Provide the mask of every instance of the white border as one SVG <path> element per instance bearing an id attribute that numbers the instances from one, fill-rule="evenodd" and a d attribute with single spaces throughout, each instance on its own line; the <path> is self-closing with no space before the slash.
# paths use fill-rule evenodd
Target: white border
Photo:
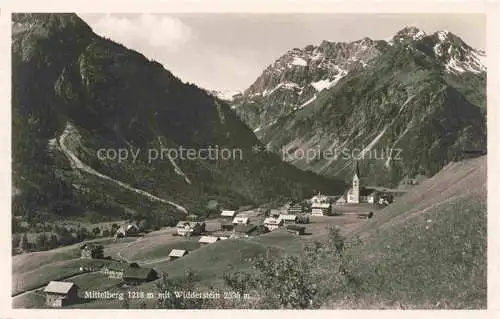
<path id="1" fill-rule="evenodd" d="M 0 7 L 0 80 L 1 118 L 5 122 L 0 127 L 0 181 L 2 185 L 0 223 L 1 232 L 5 237 L 0 243 L 0 248 L 4 262 L 0 264 L 2 288 L 0 294 L 0 318 L 85 318 L 92 315 L 107 316 L 122 316 L 135 319 L 144 316 L 160 318 L 167 316 L 188 316 L 192 318 L 205 318 L 213 313 L 221 319 L 230 318 L 237 316 L 271 318 L 279 317 L 296 318 L 312 315 L 323 318 L 338 316 L 345 318 L 362 318 L 366 316 L 382 316 L 386 318 L 398 318 L 402 316 L 410 318 L 468 318 L 472 317 L 491 318 L 500 318 L 500 270 L 498 261 L 499 253 L 500 205 L 495 200 L 500 191 L 499 152 L 497 139 L 500 135 L 499 110 L 500 105 L 499 92 L 500 86 L 498 65 L 500 48 L 499 2 L 495 1 L 385 1 L 381 0 L 367 1 L 354 0 L 348 1 L 320 0 L 176 0 L 107 1 L 99 0 L 74 0 L 41 1 L 13 0 Z M 488 311 L 444 311 L 354 310 L 334 310 L 300 311 L 272 311 L 224 310 L 185 311 L 177 310 L 26 310 L 11 309 L 10 205 L 11 180 L 10 165 L 11 129 L 10 114 L 11 110 L 10 97 L 11 86 L 10 51 L 10 12 L 62 12 L 97 13 L 112 12 L 129 13 L 133 12 L 198 13 L 236 12 L 243 13 L 482 13 L 487 14 L 487 45 L 486 50 L 488 57 L 487 103 L 488 117 L 488 307 Z"/>

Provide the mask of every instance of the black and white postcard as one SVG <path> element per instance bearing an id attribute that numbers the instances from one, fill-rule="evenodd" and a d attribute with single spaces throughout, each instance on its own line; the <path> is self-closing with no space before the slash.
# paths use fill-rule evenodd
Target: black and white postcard
<path id="1" fill-rule="evenodd" d="M 430 310 L 495 308 L 488 300 L 488 265 L 497 255 L 488 255 L 487 206 L 487 157 L 493 156 L 488 145 L 487 120 L 499 105 L 488 105 L 487 84 L 499 82 L 488 73 L 494 62 L 488 41 L 493 35 L 487 9 L 498 10 L 493 2 L 485 2 L 474 11 L 414 11 L 305 10 L 321 3 L 291 7 L 281 0 L 283 10 L 251 11 L 247 0 L 241 10 L 193 10 L 171 10 L 175 2 L 156 11 L 146 6 L 81 7 L 44 10 L 15 8 L 2 12 L 3 25 L 9 29 L 5 46 L 10 56 L 5 75 L 9 104 L 4 105 L 5 130 L 11 135 L 9 148 L 3 149 L 9 183 L 4 224 L 8 225 L 4 249 L 11 278 L 3 284 L 14 312 L 20 309 L 239 309 L 304 310 L 409 309 Z"/>

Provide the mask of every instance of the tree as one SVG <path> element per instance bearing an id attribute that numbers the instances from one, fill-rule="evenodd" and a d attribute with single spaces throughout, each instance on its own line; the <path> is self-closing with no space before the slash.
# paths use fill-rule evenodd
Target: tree
<path id="1" fill-rule="evenodd" d="M 298 218 L 298 223 L 303 224 L 307 224 L 311 221 L 310 220 L 308 215 L 300 215 Z"/>
<path id="2" fill-rule="evenodd" d="M 96 238 L 100 233 L 101 231 L 99 227 L 96 227 L 92 229 L 92 232 Z"/>
<path id="3" fill-rule="evenodd" d="M 55 230 L 55 232 L 59 239 L 59 243 L 62 245 L 68 245 L 73 243 L 74 241 L 74 239 L 69 230 L 65 227 L 57 227 Z"/>
<path id="4" fill-rule="evenodd" d="M 77 240 L 79 242 L 85 240 L 87 238 L 88 238 L 89 233 L 87 229 L 84 227 L 79 227 L 76 232 Z"/>
<path id="5" fill-rule="evenodd" d="M 138 225 L 140 230 L 142 231 L 148 229 L 149 226 L 148 223 L 146 219 L 142 219 L 139 223 Z"/>
<path id="6" fill-rule="evenodd" d="M 162 273 L 160 274 L 158 282 L 156 284 L 156 288 L 162 293 L 169 297 L 158 299 L 157 305 L 159 308 L 172 309 L 199 309 L 206 305 L 207 300 L 194 298 L 184 298 L 176 296 L 175 292 L 178 291 L 186 291 L 184 292 L 196 291 L 195 286 L 195 276 L 193 272 L 188 269 L 183 277 L 175 280 L 168 278 L 166 274 Z"/>
<path id="7" fill-rule="evenodd" d="M 49 238 L 47 243 L 47 247 L 48 249 L 52 249 L 58 247 L 59 245 L 58 237 L 54 234 L 51 234 Z"/>
<path id="8" fill-rule="evenodd" d="M 348 271 L 349 267 L 347 260 L 343 255 L 345 249 L 357 243 L 353 242 L 347 243 L 338 228 L 330 228 L 328 240 L 324 243 L 316 242 L 306 247 L 301 256 L 285 256 L 278 258 L 270 256 L 258 257 L 253 263 L 252 271 L 245 273 L 241 272 L 229 273 L 224 276 L 224 281 L 227 286 L 241 294 L 245 293 L 251 295 L 259 296 L 258 303 L 253 307 L 265 309 L 295 309 L 318 308 L 326 299 L 339 294 L 339 298 L 343 298 L 346 284 L 353 284 L 357 282 L 357 278 Z"/>
<path id="9" fill-rule="evenodd" d="M 21 241 L 21 236 L 18 234 L 13 234 L 12 237 L 12 245 L 11 250 L 12 248 L 12 254 L 14 254 L 17 250 Z"/>
<path id="10" fill-rule="evenodd" d="M 47 248 L 47 235 L 44 233 L 42 233 L 38 235 L 36 239 L 36 248 L 40 250 L 46 250 Z"/>
<path id="11" fill-rule="evenodd" d="M 20 241 L 19 246 L 22 251 L 24 251 L 28 250 L 29 246 L 28 238 L 26 233 L 23 233 L 23 234 Z"/>

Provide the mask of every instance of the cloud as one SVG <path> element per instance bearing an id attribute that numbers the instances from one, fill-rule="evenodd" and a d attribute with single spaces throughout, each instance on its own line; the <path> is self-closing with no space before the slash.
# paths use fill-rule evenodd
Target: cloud
<path id="1" fill-rule="evenodd" d="M 128 47 L 136 49 L 147 46 L 153 49 L 160 49 L 174 52 L 179 50 L 194 37 L 192 29 L 178 18 L 162 15 L 142 14 L 131 17 L 122 17 L 110 14 L 108 14 L 92 21 L 88 21 L 94 32 L 100 35 L 111 39 Z"/>

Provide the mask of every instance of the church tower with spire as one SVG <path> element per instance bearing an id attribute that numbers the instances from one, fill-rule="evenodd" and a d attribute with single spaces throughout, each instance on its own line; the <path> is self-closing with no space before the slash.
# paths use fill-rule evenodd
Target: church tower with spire
<path id="1" fill-rule="evenodd" d="M 354 174 L 352 182 L 352 192 L 351 203 L 355 203 L 357 204 L 359 203 L 360 191 L 360 176 L 358 163 L 356 160 L 355 165 L 355 167 Z"/>

